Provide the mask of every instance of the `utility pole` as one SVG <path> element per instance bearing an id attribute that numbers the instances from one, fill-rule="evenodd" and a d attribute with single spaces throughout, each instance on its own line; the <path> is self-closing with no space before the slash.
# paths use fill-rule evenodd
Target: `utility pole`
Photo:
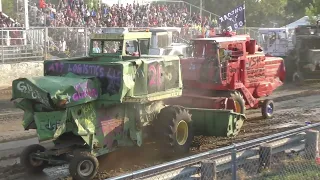
<path id="1" fill-rule="evenodd" d="M 28 1 L 30 0 L 24 0 L 24 15 L 25 19 L 24 17 L 25 21 L 24 20 L 25 24 L 25 29 L 28 30 L 29 28 L 29 21 L 28 6 Z"/>
<path id="2" fill-rule="evenodd" d="M 203 21 L 202 19 L 203 15 L 202 13 L 203 3 L 202 5 L 203 1 L 204 0 L 200 0 L 200 11 L 201 21 L 201 25 Z"/>

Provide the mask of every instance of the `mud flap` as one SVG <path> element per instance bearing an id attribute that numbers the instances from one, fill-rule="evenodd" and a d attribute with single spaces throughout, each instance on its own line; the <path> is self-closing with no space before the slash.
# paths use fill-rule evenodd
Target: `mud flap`
<path id="1" fill-rule="evenodd" d="M 214 136 L 225 137 L 230 137 L 235 136 L 238 134 L 242 127 L 245 119 L 246 119 L 245 115 L 243 114 L 236 113 L 231 110 L 210 109 L 188 108 L 189 112 L 192 116 L 193 123 L 196 135 Z"/>

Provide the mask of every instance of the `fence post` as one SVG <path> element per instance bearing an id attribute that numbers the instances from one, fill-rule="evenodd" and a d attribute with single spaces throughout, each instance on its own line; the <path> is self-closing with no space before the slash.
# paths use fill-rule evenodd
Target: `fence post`
<path id="1" fill-rule="evenodd" d="M 216 180 L 216 161 L 212 160 L 204 160 L 202 161 L 201 162 L 201 166 L 200 170 L 201 176 L 201 180 Z"/>
<path id="2" fill-rule="evenodd" d="M 270 168 L 272 159 L 272 146 L 266 143 L 265 144 L 261 144 L 259 148 L 259 166 L 258 170 L 260 173 L 262 169 L 266 168 Z"/>
<path id="3" fill-rule="evenodd" d="M 231 153 L 231 159 L 232 161 L 231 160 L 232 174 L 232 180 L 237 180 L 237 153 L 236 146 L 235 143 Z"/>
<path id="4" fill-rule="evenodd" d="M 319 131 L 309 129 L 311 130 L 306 131 L 305 149 L 306 154 L 306 158 L 310 159 L 311 160 L 316 158 L 318 153 L 319 134 Z"/>
<path id="5" fill-rule="evenodd" d="M 87 58 L 89 49 L 88 44 L 88 36 L 87 38 L 88 34 L 87 31 L 87 26 L 85 26 L 84 34 L 85 38 L 85 55 Z"/>
<path id="6" fill-rule="evenodd" d="M 2 29 L 1 32 L 1 37 L 2 51 L 2 63 L 4 63 L 4 37 L 3 33 L 4 29 Z"/>
<path id="7" fill-rule="evenodd" d="M 48 27 L 45 27 L 45 33 L 44 31 L 45 35 L 44 40 L 45 38 L 44 47 L 44 60 L 47 60 L 48 52 L 49 45 L 50 43 L 48 41 Z"/>

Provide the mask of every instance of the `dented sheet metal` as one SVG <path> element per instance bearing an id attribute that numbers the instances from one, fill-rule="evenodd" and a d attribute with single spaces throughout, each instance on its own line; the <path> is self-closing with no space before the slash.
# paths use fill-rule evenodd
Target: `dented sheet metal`
<path id="1" fill-rule="evenodd" d="M 68 107 L 89 102 L 96 100 L 99 96 L 100 92 L 100 86 L 98 81 L 94 78 L 67 77 L 43 76 L 45 77 L 21 78 L 13 81 L 12 86 L 16 88 L 13 88 L 12 99 L 23 98 L 30 99 L 43 104 L 46 108 L 53 109 L 58 106 L 58 107 L 64 104 Z"/>

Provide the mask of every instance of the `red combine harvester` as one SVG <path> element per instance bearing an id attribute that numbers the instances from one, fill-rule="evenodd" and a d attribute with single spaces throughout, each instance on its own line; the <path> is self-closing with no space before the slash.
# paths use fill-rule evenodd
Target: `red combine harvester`
<path id="1" fill-rule="evenodd" d="M 282 85 L 285 77 L 285 68 L 283 59 L 279 57 L 267 57 L 256 44 L 256 40 L 251 39 L 249 35 L 239 35 L 226 34 L 222 35 L 217 35 L 207 38 L 204 37 L 192 39 L 193 56 L 181 59 L 182 76 L 184 86 L 183 95 L 178 98 L 171 99 L 166 103 L 175 104 L 179 104 L 188 107 L 196 108 L 219 109 L 232 109 L 236 112 L 244 114 L 246 109 L 256 109 L 261 107 L 262 117 L 267 118 L 272 117 L 274 109 L 274 104 L 272 100 L 268 99 L 262 101 L 257 98 L 259 98 L 270 95 L 275 89 Z"/>

